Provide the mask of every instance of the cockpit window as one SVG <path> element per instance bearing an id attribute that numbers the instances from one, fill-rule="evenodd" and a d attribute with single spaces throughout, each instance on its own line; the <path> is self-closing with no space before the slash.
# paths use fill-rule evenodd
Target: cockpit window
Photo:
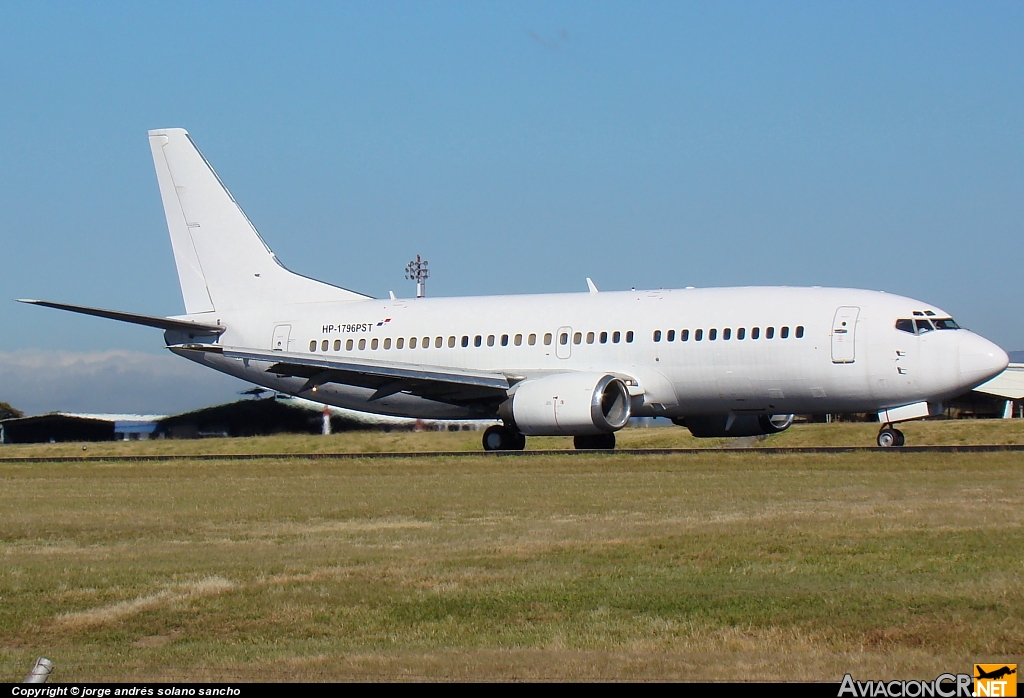
<path id="1" fill-rule="evenodd" d="M 920 317 L 912 319 L 898 319 L 895 324 L 896 329 L 907 333 L 921 335 L 936 329 L 939 330 L 960 329 L 959 325 L 951 318 L 938 318 L 930 320 Z"/>

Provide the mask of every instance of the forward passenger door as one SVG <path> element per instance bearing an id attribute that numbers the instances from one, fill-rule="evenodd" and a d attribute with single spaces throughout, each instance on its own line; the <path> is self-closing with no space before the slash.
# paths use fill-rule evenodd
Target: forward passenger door
<path id="1" fill-rule="evenodd" d="M 859 307 L 845 306 L 837 309 L 832 326 L 831 345 L 832 363 L 842 364 L 855 363 L 855 335 L 857 320 L 859 313 Z"/>

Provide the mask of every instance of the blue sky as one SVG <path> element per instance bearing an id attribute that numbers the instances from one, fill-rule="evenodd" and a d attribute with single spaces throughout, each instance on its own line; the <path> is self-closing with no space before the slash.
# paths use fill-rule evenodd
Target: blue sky
<path id="1" fill-rule="evenodd" d="M 1024 6 L 1020 3 L 574 3 L 0 3 L 0 299 L 35 297 L 157 314 L 183 311 L 145 134 L 149 128 L 186 127 L 281 260 L 296 271 L 377 296 L 413 294 L 403 265 L 418 252 L 431 261 L 430 295 L 579 291 L 590 275 L 602 289 L 766 284 L 854 286 L 905 294 L 937 305 L 1007 349 L 1024 349 L 1020 264 L 1024 248 Z M 0 352 L 24 358 L 26 350 L 142 353 L 164 366 L 160 332 L 0 301 Z M 200 404 L 211 396 L 176 379 L 178 404 Z M 35 410 L 62 408 L 59 392 L 31 403 Z M 116 395 L 135 390 L 128 379 L 95 387 Z"/>

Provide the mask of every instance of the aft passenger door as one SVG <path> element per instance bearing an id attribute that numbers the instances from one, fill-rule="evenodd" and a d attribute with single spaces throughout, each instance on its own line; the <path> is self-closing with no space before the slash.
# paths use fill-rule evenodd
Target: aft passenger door
<path id="1" fill-rule="evenodd" d="M 279 325 L 275 327 L 271 350 L 277 351 L 288 351 L 291 325 Z"/>
<path id="2" fill-rule="evenodd" d="M 836 312 L 832 326 L 831 343 L 832 362 L 841 364 L 854 363 L 855 359 L 855 331 L 860 307 L 844 306 L 839 308 Z"/>

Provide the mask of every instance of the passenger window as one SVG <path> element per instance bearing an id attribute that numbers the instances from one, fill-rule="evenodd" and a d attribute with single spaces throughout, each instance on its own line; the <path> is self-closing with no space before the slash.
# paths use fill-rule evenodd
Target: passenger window
<path id="1" fill-rule="evenodd" d="M 738 328 L 737 331 L 737 340 L 741 340 L 745 339 L 745 328 Z"/>
<path id="2" fill-rule="evenodd" d="M 477 334 L 474 338 L 474 347 L 481 347 L 482 345 L 482 336 Z"/>
<path id="3" fill-rule="evenodd" d="M 371 340 L 371 350 L 377 350 L 379 345 L 379 339 L 375 338 Z"/>
<path id="4" fill-rule="evenodd" d="M 544 338 L 544 345 L 551 345 L 552 341 L 552 334 L 550 333 L 545 333 Z"/>
<path id="5" fill-rule="evenodd" d="M 660 342 L 661 340 L 662 334 L 661 330 L 655 330 L 653 334 L 653 341 L 656 342 Z"/>
<path id="6" fill-rule="evenodd" d="M 804 327 L 802 326 L 797 326 L 795 334 L 796 338 L 803 338 L 804 334 Z"/>
<path id="7" fill-rule="evenodd" d="M 760 334 L 760 330 L 758 327 L 754 327 L 751 331 L 751 340 L 755 340 L 759 339 Z"/>
<path id="8" fill-rule="evenodd" d="M 765 332 L 765 336 L 767 340 L 773 339 L 774 335 L 774 327 L 768 327 Z"/>
<path id="9" fill-rule="evenodd" d="M 595 333 L 593 332 L 588 332 L 586 340 L 587 344 L 593 344 L 595 340 Z"/>
<path id="10" fill-rule="evenodd" d="M 559 343 L 562 345 L 566 345 L 568 342 L 568 333 L 564 332 L 560 334 Z"/>
<path id="11" fill-rule="evenodd" d="M 603 330 L 600 334 L 600 340 L 599 340 L 601 344 L 607 343 L 608 339 L 608 332 Z"/>
<path id="12" fill-rule="evenodd" d="M 725 330 L 724 328 L 722 335 L 723 341 L 727 341 L 731 339 L 731 328 L 726 328 Z"/>
<path id="13" fill-rule="evenodd" d="M 573 338 L 573 342 L 576 346 L 577 345 L 581 344 L 582 340 L 582 333 L 578 332 L 575 332 Z"/>
<path id="14" fill-rule="evenodd" d="M 435 348 L 441 348 L 443 344 L 443 338 L 441 337 L 436 337 L 435 340 L 434 344 Z M 428 341 L 426 344 L 429 345 Z"/>
<path id="15" fill-rule="evenodd" d="M 388 351 L 391 347 L 392 342 L 391 338 L 385 338 L 383 342 L 383 348 Z"/>
<path id="16" fill-rule="evenodd" d="M 469 337 L 464 335 L 461 339 L 461 346 L 464 348 L 468 347 L 469 343 Z"/>
<path id="17" fill-rule="evenodd" d="M 523 337 L 522 334 L 516 334 L 514 338 L 514 345 L 517 346 L 521 346 Z"/>
<path id="18" fill-rule="evenodd" d="M 697 329 L 694 333 L 694 341 L 702 341 L 703 337 L 703 330 L 701 329 Z"/>
<path id="19" fill-rule="evenodd" d="M 339 339 L 335 339 L 333 345 L 333 350 L 336 351 L 340 351 L 341 347 L 341 340 Z"/>
<path id="20" fill-rule="evenodd" d="M 685 329 L 680 331 L 680 341 L 685 342 L 689 340 L 689 329 Z"/>
<path id="21" fill-rule="evenodd" d="M 675 330 L 668 330 L 666 334 L 666 341 L 671 342 L 675 340 Z"/>
<path id="22" fill-rule="evenodd" d="M 450 348 L 454 348 L 456 344 L 456 337 L 454 336 L 449 336 L 447 343 L 448 347 Z"/>
<path id="23" fill-rule="evenodd" d="M 717 329 L 712 328 L 714 329 L 710 329 L 708 333 L 708 337 L 709 341 L 715 341 L 717 338 Z"/>
<path id="24" fill-rule="evenodd" d="M 919 319 L 915 320 L 916 327 L 918 334 L 923 334 L 929 332 L 933 330 L 933 328 L 928 320 Z"/>
<path id="25" fill-rule="evenodd" d="M 781 328 L 780 337 L 783 339 L 787 339 L 789 335 L 789 326 L 785 326 Z"/>
<path id="26" fill-rule="evenodd" d="M 328 340 L 323 340 L 321 344 L 321 351 L 327 352 L 326 351 L 328 350 L 329 344 Z"/>
<path id="27" fill-rule="evenodd" d="M 358 347 L 359 350 L 365 350 L 366 346 L 366 342 L 365 338 L 359 340 Z"/>
<path id="28" fill-rule="evenodd" d="M 345 347 L 347 351 L 351 351 L 353 348 L 354 343 L 352 339 L 348 339 L 346 342 L 346 346 Z"/>
<path id="29" fill-rule="evenodd" d="M 632 343 L 634 338 L 634 334 L 633 331 L 627 331 L 626 336 L 626 342 L 628 343 Z"/>
<path id="30" fill-rule="evenodd" d="M 621 335 L 619 331 L 614 331 L 612 335 L 612 342 L 615 343 L 619 343 L 620 341 Z"/>
<path id="31" fill-rule="evenodd" d="M 311 340 L 309 347 L 309 351 L 311 352 L 315 352 L 317 348 L 317 341 L 315 340 Z"/>
<path id="32" fill-rule="evenodd" d="M 535 333 L 531 333 L 528 337 L 528 345 L 532 346 L 536 344 L 537 337 Z"/>
<path id="33" fill-rule="evenodd" d="M 417 339 L 416 337 L 412 337 L 409 341 L 409 348 L 412 349 L 416 349 L 417 347 Z"/>

